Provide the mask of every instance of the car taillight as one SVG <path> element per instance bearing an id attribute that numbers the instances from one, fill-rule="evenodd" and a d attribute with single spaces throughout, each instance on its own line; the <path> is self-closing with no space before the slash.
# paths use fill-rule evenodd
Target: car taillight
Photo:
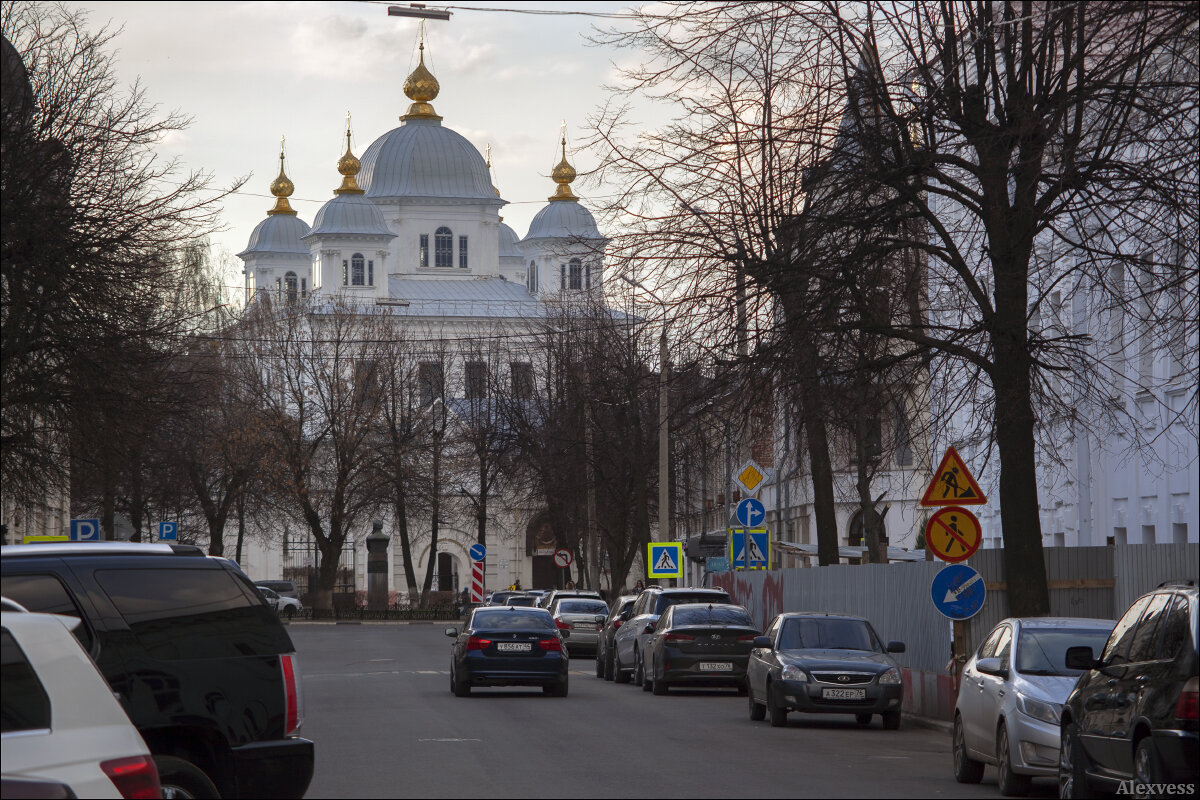
<path id="1" fill-rule="evenodd" d="M 100 767 L 124 798 L 162 798 L 159 776 L 151 755 L 142 756 L 117 759 L 101 762 Z"/>
<path id="2" fill-rule="evenodd" d="M 550 638 L 539 640 L 539 646 L 545 651 L 562 652 L 562 643 L 560 639 L 556 637 Z"/>
<path id="3" fill-rule="evenodd" d="M 618 628 L 623 624 L 623 620 L 619 619 L 616 619 L 613 624 L 614 630 Z"/>
<path id="4" fill-rule="evenodd" d="M 569 630 L 571 627 L 570 623 L 566 622 L 561 619 L 556 618 L 555 621 L 556 626 L 561 630 Z"/>
<path id="5" fill-rule="evenodd" d="M 483 650 L 491 645 L 491 640 L 475 636 L 471 636 L 467 641 L 466 648 L 468 651 L 473 650 Z"/>
<path id="6" fill-rule="evenodd" d="M 295 654 L 284 654 L 280 656 L 284 682 L 286 711 L 285 736 L 290 736 L 298 734 L 303 724 L 303 700 L 302 685 L 298 675 L 298 667 Z"/>
<path id="7" fill-rule="evenodd" d="M 669 633 L 664 636 L 664 642 L 671 642 L 694 641 L 695 637 L 690 635 L 678 633 Z"/>
<path id="8" fill-rule="evenodd" d="M 739 636 L 737 639 L 738 642 L 752 642 L 756 638 L 756 634 L 752 634 L 748 635 Z"/>
<path id="9" fill-rule="evenodd" d="M 1176 718 L 1187 720 L 1197 720 L 1200 715 L 1200 679 L 1192 677 L 1183 687 L 1176 705 L 1175 714 Z"/>

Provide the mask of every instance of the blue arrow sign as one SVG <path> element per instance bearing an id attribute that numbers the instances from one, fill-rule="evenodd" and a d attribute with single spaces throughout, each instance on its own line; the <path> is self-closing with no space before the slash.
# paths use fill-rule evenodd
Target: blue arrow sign
<path id="1" fill-rule="evenodd" d="M 740 524 L 746 527 L 751 528 L 761 525 L 765 518 L 765 507 L 763 503 L 755 498 L 746 498 L 739 502 L 736 508 L 735 514 Z"/>
<path id="2" fill-rule="evenodd" d="M 178 538 L 177 522 L 160 522 L 158 528 L 158 537 L 160 541 L 176 541 Z"/>
<path id="3" fill-rule="evenodd" d="M 69 540 L 73 542 L 98 542 L 102 540 L 101 534 L 100 521 L 98 518 L 82 518 L 70 520 Z"/>
<path id="4" fill-rule="evenodd" d="M 477 543 L 472 545 L 471 545 L 468 551 L 470 558 L 474 561 L 484 561 L 486 556 L 486 548 L 483 544 Z"/>
<path id="5" fill-rule="evenodd" d="M 953 620 L 963 620 L 971 618 L 980 611 L 984 603 L 986 595 L 985 583 L 980 573 L 966 564 L 952 564 L 939 571 L 935 576 L 931 584 L 931 596 L 937 610 L 945 616 Z"/>

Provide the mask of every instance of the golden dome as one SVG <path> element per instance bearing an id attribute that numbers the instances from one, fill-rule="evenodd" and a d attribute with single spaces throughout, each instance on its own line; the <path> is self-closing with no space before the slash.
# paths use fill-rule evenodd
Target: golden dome
<path id="1" fill-rule="evenodd" d="M 405 80 L 403 89 L 407 97 L 414 101 L 405 115 L 399 119 L 405 120 L 415 118 L 441 119 L 434 110 L 429 101 L 435 99 L 439 94 L 440 86 L 437 80 L 424 64 L 423 53 L 424 46 L 422 40 L 419 50 L 419 64 Z"/>
<path id="2" fill-rule="evenodd" d="M 296 211 L 291 208 L 287 198 L 294 193 L 294 183 L 285 175 L 283 146 L 281 142 L 280 163 L 280 172 L 276 179 L 270 184 L 270 192 L 277 198 L 275 206 L 266 213 L 270 215 L 284 214 L 289 215 L 296 215 Z"/>
<path id="3" fill-rule="evenodd" d="M 565 134 L 562 140 L 562 158 L 552 171 L 551 178 L 558 186 L 553 196 L 547 198 L 551 201 L 565 200 L 570 201 L 578 201 L 578 197 L 571 191 L 570 184 L 577 178 L 577 173 L 567 160 L 565 150 Z"/>
<path id="4" fill-rule="evenodd" d="M 359 159 L 352 154 L 350 142 L 351 135 L 348 118 L 346 137 L 347 142 L 346 151 L 338 161 L 337 166 L 339 173 L 344 177 L 341 186 L 334 190 L 334 194 L 364 194 L 364 190 L 359 187 L 356 180 L 356 176 L 359 172 L 361 167 Z"/>

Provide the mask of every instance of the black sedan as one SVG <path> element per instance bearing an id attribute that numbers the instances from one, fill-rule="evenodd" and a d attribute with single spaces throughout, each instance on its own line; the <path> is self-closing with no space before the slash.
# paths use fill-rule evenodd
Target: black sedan
<path id="1" fill-rule="evenodd" d="M 745 608 L 736 605 L 695 603 L 670 606 L 654 626 L 654 631 L 645 654 L 645 675 L 642 689 L 658 695 L 666 694 L 670 685 L 735 686 L 741 691 L 744 687 L 747 663 L 753 642 L 760 633 Z"/>
<path id="2" fill-rule="evenodd" d="M 761 721 L 769 713 L 773 727 L 785 726 L 789 711 L 854 714 L 860 724 L 869 724 L 873 714 L 880 714 L 886 729 L 899 729 L 902 715 L 903 688 L 899 666 L 889 654 L 905 652 L 902 642 L 891 642 L 884 646 L 867 620 L 859 617 L 832 614 L 786 613 L 778 616 L 771 622 L 765 635 L 755 639 L 747 670 L 750 718 Z"/>
<path id="3" fill-rule="evenodd" d="M 560 632 L 548 611 L 536 608 L 492 606 L 474 609 L 466 627 L 461 633 L 453 626 L 445 630 L 446 635 L 456 639 L 452 649 L 451 690 L 458 697 L 469 696 L 472 686 L 541 686 L 546 694 L 563 697 L 568 693 L 568 659 L 563 639 L 569 632 Z"/>

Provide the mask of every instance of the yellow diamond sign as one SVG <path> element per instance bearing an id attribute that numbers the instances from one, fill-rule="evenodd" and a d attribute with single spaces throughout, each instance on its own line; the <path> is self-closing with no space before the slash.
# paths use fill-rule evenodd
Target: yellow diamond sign
<path id="1" fill-rule="evenodd" d="M 748 494 L 753 495 L 764 481 L 766 477 L 764 470 L 752 460 L 749 460 L 736 475 L 736 479 L 738 483 Z"/>

